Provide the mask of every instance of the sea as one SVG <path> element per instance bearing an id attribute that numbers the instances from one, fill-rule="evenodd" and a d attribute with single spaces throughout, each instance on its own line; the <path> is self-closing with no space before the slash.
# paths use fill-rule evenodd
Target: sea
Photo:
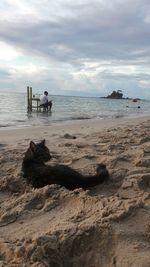
<path id="1" fill-rule="evenodd" d="M 65 123 L 69 123 L 74 121 L 85 120 L 91 120 L 96 119 L 100 120 L 111 119 L 116 119 L 126 117 L 135 118 L 141 116 L 150 116 L 150 100 L 140 100 L 137 102 L 133 102 L 132 100 L 126 99 L 119 100 L 102 98 L 98 97 L 88 97 L 72 96 L 52 95 L 48 97 L 53 101 L 52 112 L 39 112 L 33 111 L 29 113 L 27 111 L 27 98 L 26 93 L 0 92 L 0 129 L 4 128 L 19 128 L 50 125 L 57 124 Z M 38 93 L 35 97 L 39 97 Z"/>

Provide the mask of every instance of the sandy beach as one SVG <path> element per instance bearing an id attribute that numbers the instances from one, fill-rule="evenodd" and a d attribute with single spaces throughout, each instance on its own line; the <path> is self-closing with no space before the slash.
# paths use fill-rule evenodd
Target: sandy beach
<path id="1" fill-rule="evenodd" d="M 0 129 L 0 163 L 1 167 L 0 184 L 1 188 L 0 195 L 0 267 L 6 266 L 15 267 L 109 267 L 150 267 L 150 261 L 150 145 L 150 119 L 146 118 L 105 120 L 74 122 L 70 124 L 53 125 L 42 128 L 38 127 L 19 129 Z M 36 143 L 46 138 L 46 144 L 50 151 L 53 158 L 47 164 L 61 163 L 70 166 L 84 174 L 94 174 L 97 164 L 105 163 L 110 174 L 110 181 L 87 190 L 79 189 L 71 191 L 57 185 L 48 185 L 39 189 L 34 189 L 26 183 L 21 170 L 22 160 L 31 140 Z"/>

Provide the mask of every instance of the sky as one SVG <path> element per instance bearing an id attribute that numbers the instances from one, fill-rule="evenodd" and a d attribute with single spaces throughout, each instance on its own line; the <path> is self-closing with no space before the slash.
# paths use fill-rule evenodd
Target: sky
<path id="1" fill-rule="evenodd" d="M 122 90 L 124 97 L 136 97 L 150 99 L 150 0 L 42 0 L 0 0 L 0 91 L 4 91 L 25 92 L 28 85 L 33 87 L 34 93 L 46 90 L 53 95 L 105 96 L 109 94 L 114 90 Z"/>

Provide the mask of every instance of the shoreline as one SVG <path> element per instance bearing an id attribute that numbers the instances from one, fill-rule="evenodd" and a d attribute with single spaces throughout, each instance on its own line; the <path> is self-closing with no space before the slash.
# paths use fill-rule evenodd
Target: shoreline
<path id="1" fill-rule="evenodd" d="M 129 117 L 110 119 L 101 119 L 103 120 L 98 119 L 86 120 L 74 121 L 59 123 L 61 124 L 57 123 L 51 125 L 43 126 L 31 126 L 23 128 L 10 128 L 8 129 L 4 128 L 0 129 L 0 136 L 1 142 L 6 142 L 17 141 L 17 139 L 24 139 L 29 138 L 34 139 L 41 138 L 41 139 L 45 138 L 45 134 L 49 133 L 50 135 L 59 134 L 61 135 L 66 133 L 71 134 L 88 134 L 108 129 L 114 127 L 121 127 L 129 125 L 135 125 L 142 122 L 147 121 L 149 120 L 149 116 L 141 116 L 143 117 L 129 118 Z"/>

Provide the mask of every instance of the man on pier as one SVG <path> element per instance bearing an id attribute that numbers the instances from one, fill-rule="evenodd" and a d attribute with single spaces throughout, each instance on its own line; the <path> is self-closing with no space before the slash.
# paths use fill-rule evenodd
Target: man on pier
<path id="1" fill-rule="evenodd" d="M 40 106 L 44 107 L 48 110 L 51 111 L 52 105 L 52 101 L 49 101 L 48 96 L 48 92 L 46 91 L 44 91 L 44 94 L 40 96 L 40 102 L 41 102 Z"/>

